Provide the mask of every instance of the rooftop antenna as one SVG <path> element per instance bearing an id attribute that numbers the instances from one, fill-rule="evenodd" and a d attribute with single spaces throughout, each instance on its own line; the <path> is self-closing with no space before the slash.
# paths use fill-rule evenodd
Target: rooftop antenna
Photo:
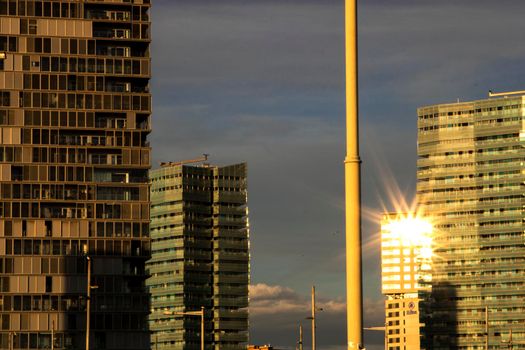
<path id="1" fill-rule="evenodd" d="M 160 162 L 160 166 L 162 167 L 166 167 L 182 165 L 186 164 L 197 163 L 205 162 L 208 160 L 209 154 L 204 153 L 202 157 L 194 159 L 185 160 L 178 162 Z"/>

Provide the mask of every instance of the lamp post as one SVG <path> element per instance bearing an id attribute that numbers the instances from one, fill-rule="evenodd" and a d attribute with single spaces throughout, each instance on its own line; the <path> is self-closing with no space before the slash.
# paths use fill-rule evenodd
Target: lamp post
<path id="1" fill-rule="evenodd" d="M 306 319 L 311 320 L 312 324 L 312 350 L 316 350 L 316 311 L 323 311 L 323 308 L 316 308 L 315 297 L 315 286 L 312 286 L 311 293 L 311 301 L 312 299 L 311 306 L 311 315 L 310 317 L 306 317 Z"/>
<path id="2" fill-rule="evenodd" d="M 488 350 L 489 348 L 489 321 L 488 308 L 486 305 L 485 310 L 485 350 Z"/>
<path id="3" fill-rule="evenodd" d="M 86 339 L 85 337 L 86 350 L 89 350 L 90 330 L 90 310 L 91 288 L 91 258 L 88 256 L 86 257 L 87 261 L 87 290 L 86 311 Z"/>
<path id="4" fill-rule="evenodd" d="M 297 350 L 303 350 L 303 332 L 302 325 L 299 325 L 299 338 Z"/>
<path id="5" fill-rule="evenodd" d="M 201 350 L 204 350 L 204 318 L 205 310 L 204 306 L 201 306 L 201 310 L 199 311 L 178 312 L 172 311 L 166 311 L 165 310 L 164 315 L 174 315 L 179 316 L 177 315 L 183 316 L 187 315 L 192 316 L 200 316 L 201 318 Z"/>
<path id="6" fill-rule="evenodd" d="M 316 350 L 316 328 L 315 309 L 315 286 L 312 286 L 311 297 L 312 300 L 311 305 L 311 313 L 312 331 L 312 350 Z"/>
<path id="7" fill-rule="evenodd" d="M 361 232 L 360 165 L 358 129 L 358 88 L 357 75 L 358 71 L 357 62 L 357 0 L 345 0 L 345 42 L 346 94 L 346 157 L 344 162 L 345 174 L 346 260 L 347 321 L 347 345 L 349 350 L 363 349 L 362 336 L 362 285 Z"/>
<path id="8" fill-rule="evenodd" d="M 90 315 L 91 289 L 95 289 L 99 287 L 95 285 L 91 285 L 91 257 L 88 256 L 88 248 L 86 244 L 83 247 L 83 251 L 86 257 L 87 261 L 87 285 L 86 289 L 87 293 L 86 308 L 86 326 L 85 349 L 89 350 L 90 332 Z"/>
<path id="9" fill-rule="evenodd" d="M 389 348 L 388 347 L 388 324 L 389 323 L 385 322 L 385 326 L 378 326 L 366 327 L 362 328 L 365 330 L 372 331 L 379 331 L 384 332 L 385 349 Z"/>

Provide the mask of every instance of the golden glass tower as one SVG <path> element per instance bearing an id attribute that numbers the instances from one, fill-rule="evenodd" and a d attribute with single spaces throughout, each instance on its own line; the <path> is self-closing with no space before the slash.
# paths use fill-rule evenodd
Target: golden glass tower
<path id="1" fill-rule="evenodd" d="M 149 202 L 147 172 L 150 166 L 150 149 L 147 139 L 150 128 L 151 100 L 149 90 L 150 67 L 149 48 L 150 41 L 149 0 L 61 0 L 0 0 L 0 319 L 0 349 L 85 349 L 88 328 L 90 349 L 149 349 L 149 334 L 147 324 L 149 297 L 145 288 L 145 262 L 149 255 Z M 87 257 L 91 265 L 91 299 L 87 309 Z"/>
<path id="2" fill-rule="evenodd" d="M 381 222 L 381 248 L 382 292 L 385 296 L 385 350 L 420 350 L 420 329 L 422 325 L 419 303 L 422 292 L 426 289 L 426 285 L 431 279 L 431 240 L 432 228 L 431 224 L 423 220 L 404 213 L 391 213 L 383 215 Z"/>
<path id="3" fill-rule="evenodd" d="M 525 150 L 525 98 L 523 94 L 507 93 L 500 97 L 475 101 L 427 106 L 418 109 L 418 175 L 417 192 L 419 205 L 423 212 L 432 215 L 435 228 L 432 291 L 430 305 L 431 317 L 425 328 L 430 349 L 498 349 L 513 338 L 513 349 L 523 348 L 525 343 L 525 247 L 524 242 Z"/>

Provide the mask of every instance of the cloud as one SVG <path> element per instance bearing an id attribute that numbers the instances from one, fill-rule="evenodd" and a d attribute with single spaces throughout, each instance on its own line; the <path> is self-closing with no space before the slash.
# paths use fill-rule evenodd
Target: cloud
<path id="1" fill-rule="evenodd" d="M 292 348 L 298 338 L 299 324 L 303 324 L 305 349 L 309 347 L 310 341 L 310 321 L 306 318 L 311 315 L 311 297 L 300 294 L 288 287 L 277 285 L 270 285 L 262 283 L 250 286 L 250 330 L 251 342 L 257 344 L 270 343 L 279 348 Z M 332 346 L 336 347 L 345 343 L 344 336 L 346 321 L 346 306 L 343 300 L 326 298 L 318 293 L 316 297 L 316 306 L 319 310 L 316 314 L 318 339 L 320 344 L 327 347 Z"/>
<path id="2" fill-rule="evenodd" d="M 261 283 L 250 286 L 250 313 L 255 316 L 268 315 L 273 315 L 285 312 L 305 313 L 307 315 L 311 310 L 311 303 L 310 299 L 303 297 L 290 288 L 281 286 L 269 285 Z M 341 313 L 346 311 L 346 304 L 339 300 L 332 300 L 324 298 L 320 298 L 316 303 L 316 307 L 320 308 L 323 312 L 332 313 Z"/>
<path id="3" fill-rule="evenodd" d="M 310 321 L 306 319 L 311 313 L 311 296 L 305 296 L 286 286 L 259 283 L 250 286 L 250 326 L 251 342 L 257 344 L 270 343 L 279 348 L 293 348 L 293 344 L 297 341 L 299 323 L 303 325 L 305 349 L 310 346 Z M 324 296 L 318 292 L 316 298 L 316 307 L 323 310 L 316 313 L 317 325 L 317 337 L 323 349 L 343 349 L 346 342 L 346 303 L 340 298 L 335 299 Z M 365 317 L 365 324 L 377 326 L 384 324 L 384 301 L 366 298 L 363 305 Z M 367 335 L 370 345 L 369 349 L 374 349 L 375 344 L 382 344 L 382 337 L 375 334 Z"/>

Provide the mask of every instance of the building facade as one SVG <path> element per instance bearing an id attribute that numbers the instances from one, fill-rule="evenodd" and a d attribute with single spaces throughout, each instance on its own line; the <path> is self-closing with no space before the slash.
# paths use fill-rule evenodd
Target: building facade
<path id="1" fill-rule="evenodd" d="M 432 226 L 427 222 L 404 213 L 389 213 L 383 215 L 381 222 L 381 248 L 382 292 L 385 296 L 385 350 L 420 350 L 422 318 L 419 303 L 430 279 L 431 259 L 431 240 Z"/>
<path id="2" fill-rule="evenodd" d="M 510 93 L 506 96 L 476 101 L 429 106 L 418 109 L 418 157 L 417 194 L 420 207 L 434 222 L 434 244 L 432 292 L 429 304 L 430 314 L 425 331 L 431 349 L 525 349 L 525 248 L 524 233 L 525 127 L 525 96 Z"/>
<path id="3" fill-rule="evenodd" d="M 150 39 L 149 0 L 60 0 L 1 0 L 0 6 L 0 349 L 86 349 L 87 317 L 87 256 L 91 261 L 91 289 L 89 342 L 91 349 L 150 349 L 147 321 L 149 298 L 145 286 L 145 261 L 150 256 L 148 172 L 150 165 L 150 149 L 147 139 L 150 128 L 151 100 L 149 90 L 150 67 L 149 48 Z"/>
<path id="4" fill-rule="evenodd" d="M 165 349 L 200 349 L 200 319 L 196 316 L 175 314 L 196 311 L 205 308 L 204 330 L 206 349 L 235 350 L 246 349 L 248 338 L 248 310 L 249 258 L 247 194 L 247 168 L 245 163 L 222 167 L 204 165 L 192 166 L 181 163 L 168 163 L 150 172 L 152 206 L 151 219 L 152 259 L 146 264 L 150 277 L 147 282 L 152 297 L 150 323 L 152 334 L 152 348 Z"/>

